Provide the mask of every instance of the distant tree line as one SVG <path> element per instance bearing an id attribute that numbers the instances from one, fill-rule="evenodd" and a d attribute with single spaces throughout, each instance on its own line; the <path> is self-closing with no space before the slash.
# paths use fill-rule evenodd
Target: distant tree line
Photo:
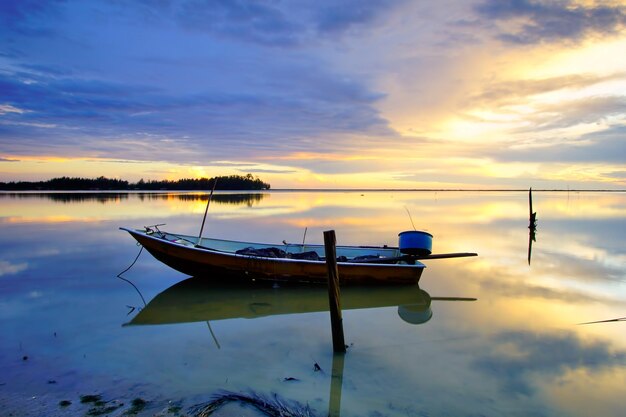
<path id="1" fill-rule="evenodd" d="M 142 179 L 136 183 L 130 183 L 124 180 L 106 178 L 102 176 L 95 179 L 62 177 L 45 181 L 31 182 L 27 181 L 15 182 L 0 182 L 0 190 L 9 191 L 49 191 L 120 190 L 211 190 L 217 180 L 216 190 L 269 190 L 271 185 L 250 174 L 244 175 L 219 176 L 211 178 L 168 180 L 152 180 L 146 181 Z"/>
<path id="2" fill-rule="evenodd" d="M 125 190 L 129 189 L 129 182 L 123 180 L 109 179 L 102 176 L 96 179 L 61 177 L 45 181 L 29 182 L 31 181 L 0 183 L 0 189 L 10 191 L 41 190 L 61 190 L 65 191 L 74 190 Z"/>
<path id="3" fill-rule="evenodd" d="M 271 185 L 250 174 L 243 176 L 239 175 L 221 176 L 211 178 L 189 179 L 189 178 L 172 181 L 168 180 L 155 180 L 145 181 L 142 179 L 135 184 L 130 185 L 131 189 L 150 190 L 211 190 L 215 181 L 217 180 L 216 190 L 269 190 Z"/>

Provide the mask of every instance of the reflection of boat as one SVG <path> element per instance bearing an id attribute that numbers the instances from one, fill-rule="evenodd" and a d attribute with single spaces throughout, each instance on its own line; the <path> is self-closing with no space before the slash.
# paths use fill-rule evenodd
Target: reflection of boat
<path id="1" fill-rule="evenodd" d="M 191 278 L 176 284 L 159 294 L 138 313 L 129 324 L 134 325 L 165 324 L 210 321 L 239 318 L 255 318 L 276 315 L 306 313 L 328 311 L 329 307 L 328 289 L 318 286 L 284 286 L 276 288 L 267 283 L 259 282 L 236 282 L 212 281 L 195 278 Z M 466 301 L 476 299 L 432 297 L 417 285 L 404 286 L 392 285 L 390 286 L 354 286 L 346 287 L 341 290 L 341 306 L 343 310 L 398 306 L 398 314 L 403 320 L 413 324 L 419 324 L 427 321 L 432 317 L 431 300 L 443 300 Z"/>
<path id="2" fill-rule="evenodd" d="M 324 245 L 294 244 L 273 245 L 206 238 L 175 234 L 159 230 L 155 225 L 141 230 L 122 228 L 130 234 L 157 259 L 176 270 L 192 276 L 204 277 L 209 276 L 226 276 L 278 281 L 327 283 L 328 271 L 324 258 L 325 250 Z M 432 255 L 416 255 L 411 251 L 416 248 L 403 248 L 403 252 L 398 248 L 393 247 L 353 246 L 336 246 L 336 252 L 339 276 L 341 284 L 356 283 L 395 283 L 410 284 L 417 283 L 425 266 L 415 259 L 432 259 L 448 257 L 471 256 L 476 254 L 454 254 Z"/>

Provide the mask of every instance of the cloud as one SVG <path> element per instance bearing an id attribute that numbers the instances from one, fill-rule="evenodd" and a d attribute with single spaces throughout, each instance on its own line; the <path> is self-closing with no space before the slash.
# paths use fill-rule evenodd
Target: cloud
<path id="1" fill-rule="evenodd" d="M 489 83 L 481 88 L 481 93 L 473 95 L 463 104 L 467 109 L 496 109 L 502 120 L 478 116 L 481 112 L 465 114 L 465 118 L 476 123 L 500 124 L 507 137 L 499 147 L 483 148 L 484 155 L 499 161 L 556 162 L 563 163 L 585 162 L 590 163 L 624 163 L 625 146 L 622 138 L 625 132 L 623 123 L 626 112 L 626 96 L 614 94 L 626 78 L 623 71 L 606 75 L 577 74 L 546 78 Z"/>
<path id="2" fill-rule="evenodd" d="M 535 131 L 568 127 L 582 124 L 597 123 L 608 119 L 612 116 L 623 116 L 626 112 L 626 96 L 605 96 L 603 97 L 593 97 L 577 100 L 564 100 L 556 104 L 550 104 L 538 105 L 535 114 L 527 119 L 534 125 L 530 128 L 526 129 Z"/>
<path id="3" fill-rule="evenodd" d="M 518 142 L 512 142 L 510 146 L 503 145 L 496 149 L 484 149 L 484 155 L 502 162 L 521 162 L 525 161 L 532 162 L 587 163 L 622 164 L 626 163 L 626 142 L 624 138 L 626 127 L 617 125 L 609 127 L 602 131 L 585 134 L 577 138 L 566 141 L 556 141 L 552 143 L 545 143 L 523 148 L 518 147 Z M 545 123 L 544 128 L 551 123 L 553 127 L 566 125 L 567 119 L 574 124 L 577 120 L 573 115 L 580 113 L 581 121 L 590 118 L 589 122 L 593 122 L 593 110 L 587 115 L 572 108 L 572 113 L 568 116 L 555 117 L 554 121 Z M 595 114 L 595 117 L 604 117 L 600 114 Z M 623 99 L 619 104 L 624 105 Z"/>
<path id="4" fill-rule="evenodd" d="M 316 148 L 324 153 L 359 145 L 350 139 L 354 134 L 370 137 L 395 135 L 376 106 L 385 96 L 369 86 L 366 79 L 332 68 L 319 53 L 311 53 L 304 44 L 321 41 L 318 33 L 324 31 L 337 37 L 357 26 L 383 20 L 399 2 L 379 1 L 365 5 L 355 2 L 338 6 L 333 2 L 302 1 L 298 3 L 226 1 L 210 2 L 195 0 L 122 2 L 94 2 L 84 7 L 76 3 L 27 1 L 0 9 L 3 19 L 13 21 L 15 25 L 53 28 L 58 37 L 24 41 L 22 32 L 14 26 L 6 27 L 7 37 L 0 43 L 17 50 L 10 65 L 3 65 L 0 72 L 0 86 L 7 109 L 24 109 L 24 114 L 3 112 L 0 123 L 0 142 L 7 151 L 28 155 L 42 152 L 41 139 L 45 134 L 47 156 L 80 152 L 83 156 L 138 159 L 143 158 L 188 162 L 233 158 L 232 154 L 259 157 Z M 289 45 L 289 54 L 275 47 Z"/>
<path id="5" fill-rule="evenodd" d="M 622 73 L 602 76 L 587 74 L 576 74 L 540 79 L 532 79 L 505 81 L 481 85 L 481 93 L 470 96 L 467 102 L 467 106 L 477 106 L 492 107 L 527 103 L 528 99 L 535 95 L 558 92 L 564 90 L 578 90 L 608 82 L 613 81 L 626 79 L 626 74 Z M 603 98 L 597 98 L 598 101 Z"/>
<path id="6" fill-rule="evenodd" d="M 493 343 L 485 343 L 486 349 L 482 350 L 474 361 L 474 366 L 487 375 L 497 380 L 503 391 L 510 395 L 520 395 L 529 396 L 535 393 L 530 379 L 534 373 L 551 376 L 558 376 L 569 370 L 582 368 L 596 371 L 611 367 L 617 363 L 626 360 L 626 351 L 613 351 L 608 344 L 601 341 L 583 341 L 578 339 L 574 333 L 566 332 L 555 334 L 543 334 L 526 331 L 511 331 L 494 334 L 491 338 Z M 502 346 L 507 346 L 506 351 Z"/>
<path id="7" fill-rule="evenodd" d="M 136 2 L 123 2 L 124 10 L 137 7 L 138 12 L 154 21 L 165 20 L 172 20 L 186 30 L 209 34 L 222 38 L 267 46 L 293 48 L 301 45 L 318 43 L 326 37 L 338 38 L 358 27 L 367 27 L 386 18 L 398 6 L 407 0 L 374 0 L 366 2 L 355 0 L 341 2 L 306 0 L 295 2 L 254 2 L 239 0 L 216 1 L 186 0 L 160 2 L 144 0 L 138 6 Z"/>
<path id="8" fill-rule="evenodd" d="M 129 140 L 144 143 L 149 149 L 167 139 L 189 146 L 199 160 L 198 152 L 214 159 L 227 158 L 234 153 L 252 155 L 274 154 L 281 149 L 289 151 L 312 148 L 311 138 L 320 137 L 313 146 L 331 152 L 337 145 L 337 135 L 359 132 L 366 135 L 393 134 L 374 106 L 381 97 L 356 80 L 346 79 L 322 69 L 307 71 L 298 65 L 286 64 L 279 69 L 282 73 L 269 88 L 254 86 L 254 91 L 226 92 L 221 89 L 199 91 L 195 93 L 177 93 L 139 83 L 128 84 L 92 79 L 51 76 L 47 73 L 21 72 L 0 74 L 0 87 L 5 93 L 6 105 L 2 108 L 22 110 L 3 113 L 0 142 L 13 152 L 37 152 L 40 148 L 34 144 L 41 138 L 41 129 L 46 128 L 46 137 L 55 139 L 55 144 L 60 153 L 67 152 L 67 146 L 78 146 L 85 154 L 97 149 L 93 156 L 119 157 L 146 158 L 146 146 L 123 151 Z M 159 152 L 162 157 L 167 158 L 167 153 Z"/>
<path id="9" fill-rule="evenodd" d="M 286 174 L 299 172 L 296 170 L 292 170 L 286 169 L 282 170 L 276 169 L 268 169 L 254 168 L 252 169 L 238 169 L 239 172 L 246 173 L 263 173 L 282 174 Z"/>
<path id="10" fill-rule="evenodd" d="M 54 36 L 57 32 L 51 27 L 44 21 L 50 17 L 59 17 L 59 8 L 66 0 L 31 0 L 9 1 L 0 1 L 0 33 L 14 33 L 26 36 L 33 36 L 37 37 L 50 36 Z"/>
<path id="11" fill-rule="evenodd" d="M 315 25 L 319 33 L 342 34 L 357 26 L 365 25 L 369 26 L 386 15 L 390 12 L 406 2 L 405 0 L 373 0 L 365 2 L 360 0 L 349 0 L 351 1 L 334 2 L 330 2 L 319 8 L 315 14 Z"/>
<path id="12" fill-rule="evenodd" d="M 5 105 L 0 105 L 0 115 L 2 115 L 8 113 L 16 113 L 21 114 L 25 112 L 25 110 L 16 107 L 11 105 Z"/>
<path id="13" fill-rule="evenodd" d="M 7 275 L 12 275 L 20 272 L 27 269 L 28 265 L 24 263 L 15 264 L 7 261 L 0 260 L 0 277 Z"/>
<path id="14" fill-rule="evenodd" d="M 292 21 L 286 13 L 278 7 L 279 3 L 272 3 L 250 2 L 239 0 L 213 2 L 191 1 L 176 2 L 176 9 L 174 13 L 178 22 L 187 29 L 205 31 L 220 35 L 250 42 L 273 45 L 291 45 L 299 42 L 299 38 L 304 31 L 302 25 L 296 21 Z"/>
<path id="15" fill-rule="evenodd" d="M 502 22 L 501 30 L 497 37 L 503 42 L 518 44 L 533 44 L 551 42 L 579 41 L 591 34 L 608 35 L 614 35 L 620 32 L 626 24 L 626 7 L 622 5 L 595 5 L 587 7 L 569 2 L 547 2 L 524 0 L 487 0 L 475 7 L 476 12 L 482 17 L 498 23 Z M 521 20 L 520 24 L 514 23 Z M 511 31 L 510 27 L 516 28 Z"/>

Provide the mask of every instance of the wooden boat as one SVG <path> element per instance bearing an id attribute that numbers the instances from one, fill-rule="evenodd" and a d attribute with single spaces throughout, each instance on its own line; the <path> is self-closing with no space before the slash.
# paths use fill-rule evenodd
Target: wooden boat
<path id="1" fill-rule="evenodd" d="M 158 225 L 137 229 L 121 228 L 129 233 L 158 260 L 178 271 L 195 277 L 220 276 L 277 281 L 326 283 L 328 279 L 328 271 L 324 256 L 325 250 L 323 245 L 295 244 L 284 243 L 277 245 L 197 237 L 172 233 L 160 230 Z M 476 256 L 468 253 L 418 256 L 404 253 L 399 248 L 383 246 L 336 246 L 336 252 L 340 284 L 368 284 L 372 283 L 413 284 L 418 282 L 425 267 L 418 259 L 431 259 L 447 257 Z"/>
<path id="2" fill-rule="evenodd" d="M 194 277 L 175 284 L 154 297 L 127 325 L 154 325 L 213 321 L 242 318 L 251 319 L 279 315 L 323 312 L 329 310 L 328 290 L 320 285 L 282 285 L 278 288 L 267 282 L 230 282 L 217 279 L 207 280 Z M 416 284 L 403 286 L 394 285 L 360 286 L 350 286 L 342 289 L 342 310 L 393 307 L 398 307 L 398 315 L 403 321 L 413 324 L 422 324 L 432 317 L 431 300 L 448 301 L 475 301 L 475 298 L 446 297 L 432 297 Z"/>

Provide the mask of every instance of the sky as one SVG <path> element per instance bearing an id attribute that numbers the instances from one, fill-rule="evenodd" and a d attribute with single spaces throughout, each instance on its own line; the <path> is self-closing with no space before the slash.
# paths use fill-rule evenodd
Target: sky
<path id="1" fill-rule="evenodd" d="M 436 2 L 399 0 L 264 0 L 1 0 L 0 5 L 0 181 L 44 180 L 61 176 L 122 178 L 128 181 L 189 178 L 251 173 L 277 188 L 497 188 L 626 189 L 626 1 L 441 0 Z"/>

